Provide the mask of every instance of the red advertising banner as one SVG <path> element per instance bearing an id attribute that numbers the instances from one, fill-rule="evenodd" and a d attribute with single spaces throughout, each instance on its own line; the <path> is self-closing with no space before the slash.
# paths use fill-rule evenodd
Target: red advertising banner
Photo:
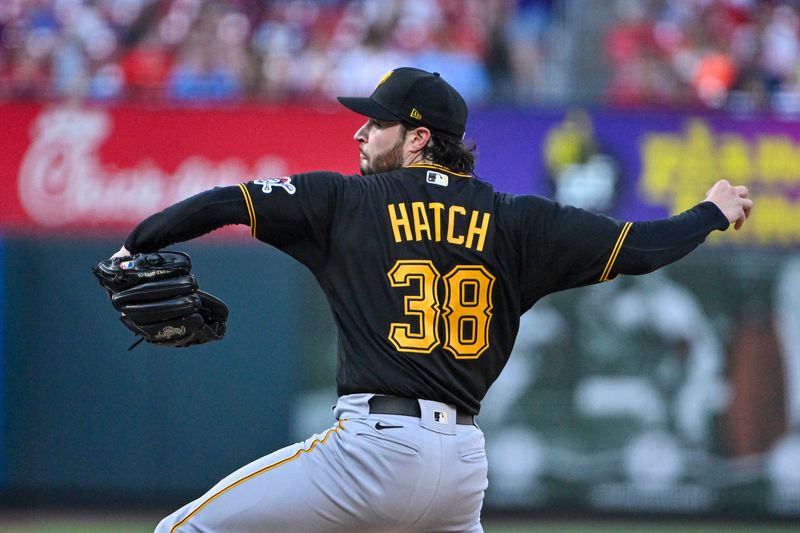
<path id="1" fill-rule="evenodd" d="M 322 169 L 351 173 L 358 172 L 358 148 L 352 137 L 364 118 L 341 107 L 253 106 L 225 108 L 73 107 L 0 104 L 4 136 L 0 158 L 0 229 L 51 231 L 129 229 L 146 216 L 192 194 L 214 186 Z M 475 109 L 470 115 L 466 138 L 478 142 L 477 175 L 493 184 L 497 190 L 520 194 L 540 194 L 626 220 L 645 220 L 676 214 L 701 200 L 709 187 L 720 177 L 749 187 L 756 202 L 755 215 L 741 232 L 718 232 L 708 242 L 724 246 L 795 248 L 800 244 L 800 222 L 795 214 L 800 203 L 800 123 L 761 117 L 742 119 L 725 115 L 597 110 L 592 111 Z"/>
<path id="2" fill-rule="evenodd" d="M 0 193 L 0 226 L 7 228 L 67 229 L 117 226 L 128 228 L 146 216 L 190 195 L 214 186 L 317 169 L 327 169 L 347 173 L 358 172 L 358 150 L 353 135 L 362 122 L 361 116 L 345 111 L 330 111 L 285 106 L 220 109 L 184 109 L 55 107 L 5 105 L 0 108 L 5 133 L 0 154 L 0 171 L 3 183 Z"/>

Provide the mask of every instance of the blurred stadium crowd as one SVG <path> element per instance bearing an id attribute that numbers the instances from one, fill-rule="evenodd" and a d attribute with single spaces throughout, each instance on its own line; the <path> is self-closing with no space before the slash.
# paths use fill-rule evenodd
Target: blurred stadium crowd
<path id="1" fill-rule="evenodd" d="M 44 100 L 77 98 L 90 100 L 166 102 L 315 101 L 333 99 L 333 95 L 368 93 L 389 65 L 411 65 L 440 72 L 472 102 L 528 103 L 601 102 L 623 106 L 731 106 L 740 111 L 800 112 L 800 2 L 789 0 L 225 0 L 3 0 L 0 4 L 0 100 Z"/>
<path id="2" fill-rule="evenodd" d="M 787 1 L 739 0 L 671 0 L 664 2 L 633 1 L 618 2 L 618 19 L 608 30 L 605 42 L 607 55 L 613 74 L 605 94 L 610 102 L 624 105 L 663 104 L 693 105 L 699 103 L 712 107 L 731 106 L 740 111 L 772 109 L 779 112 L 796 113 L 800 106 L 800 3 Z"/>

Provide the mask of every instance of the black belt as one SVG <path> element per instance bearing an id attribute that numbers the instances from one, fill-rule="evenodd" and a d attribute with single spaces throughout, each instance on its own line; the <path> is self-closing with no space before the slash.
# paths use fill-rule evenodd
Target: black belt
<path id="1" fill-rule="evenodd" d="M 370 410 L 370 414 L 385 414 L 411 416 L 421 418 L 421 412 L 419 402 L 415 399 L 393 396 L 374 396 L 369 400 Z M 456 417 L 456 423 L 460 425 L 474 425 L 474 416 L 466 413 L 457 412 Z"/>

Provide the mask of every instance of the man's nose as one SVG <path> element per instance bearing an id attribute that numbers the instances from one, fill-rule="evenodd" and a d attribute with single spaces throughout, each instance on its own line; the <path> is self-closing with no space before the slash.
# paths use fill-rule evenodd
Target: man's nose
<path id="1" fill-rule="evenodd" d="M 360 127 L 356 132 L 353 139 L 360 143 L 365 142 L 366 142 L 367 139 L 366 130 L 367 123 L 366 123 Z"/>

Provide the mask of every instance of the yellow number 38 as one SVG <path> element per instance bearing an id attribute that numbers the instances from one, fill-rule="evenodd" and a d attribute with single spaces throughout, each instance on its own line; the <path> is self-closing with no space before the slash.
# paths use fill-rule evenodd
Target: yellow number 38
<path id="1" fill-rule="evenodd" d="M 417 318 L 418 324 L 416 328 L 410 323 L 391 322 L 388 339 L 399 352 L 430 353 L 441 344 L 438 324 L 441 317 L 444 321 L 444 336 L 443 347 L 459 359 L 477 359 L 489 346 L 489 328 L 492 316 L 492 290 L 495 278 L 481 265 L 457 265 L 443 278 L 430 260 L 399 260 L 387 274 L 392 287 L 409 287 L 413 282 L 418 288 L 416 294 L 404 296 L 404 313 L 406 317 Z M 440 278 L 444 283 L 444 305 L 440 304 L 438 287 Z"/>

